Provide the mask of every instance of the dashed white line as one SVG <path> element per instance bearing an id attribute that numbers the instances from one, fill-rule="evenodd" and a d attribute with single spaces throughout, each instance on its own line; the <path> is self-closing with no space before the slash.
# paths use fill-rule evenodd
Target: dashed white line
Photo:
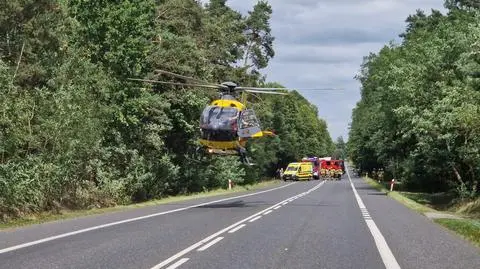
<path id="1" fill-rule="evenodd" d="M 267 215 L 271 213 L 273 211 L 271 210 L 268 211 L 264 213 L 263 214 L 263 215 Z"/>
<path id="2" fill-rule="evenodd" d="M 285 199 L 276 204 L 252 215 L 229 226 L 213 234 L 194 244 L 175 254 L 169 258 L 165 260 L 150 269 L 159 269 L 163 267 L 180 258 L 193 250 L 215 238 L 220 235 L 232 229 L 245 222 L 250 220 L 279 205 L 284 202 L 290 198 Z M 324 183 L 323 181 L 311 189 L 315 190 L 321 187 Z"/>
<path id="3" fill-rule="evenodd" d="M 258 216 L 254 218 L 250 220 L 249 221 L 249 222 L 253 222 L 261 218 L 263 216 Z"/>
<path id="4" fill-rule="evenodd" d="M 229 233 L 233 233 L 237 231 L 246 226 L 246 224 L 242 224 L 233 229 L 228 232 Z"/>
<path id="5" fill-rule="evenodd" d="M 177 268 L 189 260 L 189 258 L 183 258 L 181 259 L 175 263 L 168 267 L 166 268 L 169 269 L 173 269 Z"/>
<path id="6" fill-rule="evenodd" d="M 203 251 L 207 249 L 218 242 L 224 238 L 225 237 L 218 237 L 207 244 L 198 249 L 197 251 Z"/>
<path id="7" fill-rule="evenodd" d="M 202 206 L 221 202 L 260 194 L 284 188 L 296 183 L 297 182 L 292 182 L 292 183 L 278 187 L 266 190 L 248 194 L 237 196 L 227 198 L 208 202 L 189 206 L 172 210 L 142 216 L 123 220 L 104 224 L 70 232 L 61 234 L 22 244 L 2 249 L 0 249 L 0 254 L 6 253 L 12 251 L 39 244 L 79 234 L 108 227 L 136 221 L 155 217 L 172 213 L 186 210 Z"/>
<path id="8" fill-rule="evenodd" d="M 364 216 L 364 219 L 374 239 L 377 248 L 380 254 L 382 260 L 386 268 L 387 269 L 402 269 L 399 265 L 389 247 L 385 239 L 378 228 L 373 220 L 370 216 Z M 358 193 L 352 181 L 347 166 L 346 168 L 346 172 L 356 199 L 362 214 L 366 211 L 368 215 L 368 211 L 366 207 Z"/>
<path id="9" fill-rule="evenodd" d="M 272 209 L 276 210 L 282 207 L 281 205 L 277 206 Z"/>

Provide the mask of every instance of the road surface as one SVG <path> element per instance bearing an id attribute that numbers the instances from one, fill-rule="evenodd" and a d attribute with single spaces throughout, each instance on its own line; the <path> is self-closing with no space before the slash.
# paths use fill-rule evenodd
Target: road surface
<path id="1" fill-rule="evenodd" d="M 0 232 L 0 268 L 23 268 L 27 269 L 58 268 L 143 268 L 147 269 L 202 268 L 313 268 L 418 269 L 429 269 L 480 268 L 480 250 L 419 214 L 410 210 L 388 197 L 373 189 L 350 173 L 338 181 L 287 182 L 278 187 L 240 194 L 194 200 L 70 220 L 61 221 Z"/>

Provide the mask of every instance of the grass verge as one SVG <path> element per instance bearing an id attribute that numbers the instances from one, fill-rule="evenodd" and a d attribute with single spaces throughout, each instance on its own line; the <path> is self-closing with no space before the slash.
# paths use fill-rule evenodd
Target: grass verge
<path id="1" fill-rule="evenodd" d="M 123 211 L 130 209 L 140 208 L 145 207 L 170 203 L 217 196 L 241 192 L 254 190 L 266 187 L 271 187 L 282 183 L 278 180 L 268 180 L 253 185 L 235 186 L 232 190 L 218 189 L 206 192 L 197 193 L 186 195 L 180 195 L 139 203 L 124 205 L 120 205 L 112 207 L 88 209 L 89 210 L 62 210 L 59 212 L 44 212 L 36 214 L 27 215 L 21 218 L 13 219 L 6 222 L 0 222 L 0 230 L 15 228 L 28 225 L 44 223 L 52 221 L 63 220 L 86 216 L 100 214 Z"/>
<path id="2" fill-rule="evenodd" d="M 385 193 L 389 196 L 408 207 L 420 213 L 433 212 L 438 212 L 434 209 L 419 203 L 405 196 L 400 193 L 395 191 L 391 192 L 388 190 L 383 186 L 376 181 L 372 179 L 368 178 L 365 178 L 365 181 L 371 186 L 380 191 Z"/>
<path id="3" fill-rule="evenodd" d="M 480 220 L 470 219 L 435 219 L 434 221 L 439 224 L 455 232 L 460 235 L 464 238 L 470 241 L 478 247 L 480 247 Z"/>

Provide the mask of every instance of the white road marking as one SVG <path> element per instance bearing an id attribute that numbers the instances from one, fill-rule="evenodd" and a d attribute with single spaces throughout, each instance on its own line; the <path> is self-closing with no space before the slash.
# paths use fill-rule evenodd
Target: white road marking
<path id="1" fill-rule="evenodd" d="M 377 248 L 380 254 L 382 260 L 386 268 L 387 269 L 401 269 L 400 265 L 399 265 L 385 240 L 384 236 L 383 236 L 373 220 L 370 216 L 364 216 L 364 219 L 374 239 Z M 358 193 L 352 181 L 347 167 L 346 168 L 346 172 L 356 199 L 362 213 L 366 211 L 368 215 L 368 211 L 366 207 Z"/>
<path id="2" fill-rule="evenodd" d="M 225 237 L 220 237 L 216 238 L 215 240 L 213 240 L 207 244 L 198 249 L 197 251 L 203 251 L 207 249 L 218 242 L 224 238 Z"/>
<path id="3" fill-rule="evenodd" d="M 254 218 L 250 220 L 249 221 L 249 222 L 253 222 L 261 218 L 263 216 L 258 216 Z"/>
<path id="4" fill-rule="evenodd" d="M 8 248 L 0 249 L 0 254 L 9 252 L 31 246 L 71 236 L 91 231 L 122 224 L 155 217 L 172 213 L 187 210 L 193 208 L 235 199 L 256 195 L 280 189 L 284 188 L 296 183 L 297 182 L 292 182 L 292 183 L 282 186 L 270 189 L 249 194 L 242 195 L 213 201 L 190 206 L 162 212 L 152 214 L 118 221 L 92 227 L 61 234 L 26 243 L 13 246 Z"/>
<path id="5" fill-rule="evenodd" d="M 177 268 L 181 265 L 188 261 L 190 259 L 188 258 L 183 258 L 181 259 L 167 268 L 168 269 L 173 269 Z"/>
<path id="6" fill-rule="evenodd" d="M 284 205 L 288 204 L 288 202 L 284 202 L 284 203 L 281 204 Z"/>
<path id="7" fill-rule="evenodd" d="M 242 224 L 233 229 L 228 232 L 229 233 L 233 233 L 237 231 L 246 226 L 246 224 Z"/>
<path id="8" fill-rule="evenodd" d="M 268 211 L 264 213 L 263 214 L 263 215 L 267 215 L 271 213 L 273 211 L 271 210 Z"/>
<path id="9" fill-rule="evenodd" d="M 175 260 L 180 258 L 186 254 L 197 248 L 203 244 L 220 235 L 245 222 L 250 220 L 279 205 L 284 202 L 291 198 L 288 198 L 274 205 L 256 213 L 227 227 L 211 235 L 196 243 L 177 253 L 165 260 L 150 269 L 159 269 L 169 264 Z M 311 189 L 315 190 L 321 187 L 324 183 L 323 181 Z"/>
<path id="10" fill-rule="evenodd" d="M 278 209 L 282 207 L 281 205 L 274 207 L 273 209 L 277 210 Z"/>

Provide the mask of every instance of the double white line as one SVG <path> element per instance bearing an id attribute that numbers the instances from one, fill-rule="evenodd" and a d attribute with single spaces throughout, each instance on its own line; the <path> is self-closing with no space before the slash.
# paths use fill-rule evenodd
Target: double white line
<path id="1" fill-rule="evenodd" d="M 192 245 L 188 247 L 174 255 L 151 268 L 152 269 L 160 269 L 178 259 L 182 257 L 188 253 L 200 247 L 204 244 L 208 244 L 208 248 L 210 246 L 209 240 L 216 239 L 215 243 L 211 244 L 212 245 L 216 243 L 221 240 L 218 236 L 228 231 L 234 231 L 237 226 L 242 228 L 246 225 L 243 223 L 261 216 L 263 214 L 273 209 L 278 207 L 278 206 L 287 204 L 288 202 L 305 195 L 321 187 L 325 182 L 323 181 L 314 187 L 304 192 L 288 198 L 280 202 L 257 213 L 252 215 L 229 226 L 215 233 Z M 185 262 L 189 259 L 184 258 L 179 261 Z"/>
<path id="2" fill-rule="evenodd" d="M 0 254 L 1 254 L 32 246 L 51 241 L 63 238 L 96 230 L 114 226 L 146 219 L 182 211 L 206 205 L 213 204 L 226 201 L 240 198 L 247 197 L 269 192 L 287 187 L 295 183 L 295 182 L 289 184 L 274 188 L 256 192 L 238 196 L 230 197 L 222 199 L 189 206 L 167 211 L 146 215 L 114 222 L 104 224 L 83 229 L 70 232 L 48 237 L 38 240 L 25 243 L 18 245 L 5 248 L 0 250 Z"/>

